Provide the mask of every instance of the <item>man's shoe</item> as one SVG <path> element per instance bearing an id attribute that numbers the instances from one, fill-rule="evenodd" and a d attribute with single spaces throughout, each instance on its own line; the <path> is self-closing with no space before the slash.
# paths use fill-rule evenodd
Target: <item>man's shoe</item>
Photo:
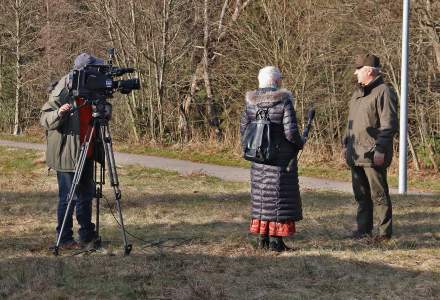
<path id="1" fill-rule="evenodd" d="M 95 233 L 97 232 L 93 232 L 93 234 L 89 237 L 86 239 L 80 239 L 80 244 L 81 248 L 85 248 L 87 247 L 94 246 L 95 241 L 100 237 Z"/>
<path id="2" fill-rule="evenodd" d="M 388 242 L 391 238 L 391 236 L 385 235 L 378 235 L 373 238 L 373 242 L 376 243 Z"/>
<path id="3" fill-rule="evenodd" d="M 371 231 L 370 233 L 366 233 L 360 232 L 356 230 L 357 231 L 353 231 L 351 235 L 348 236 L 349 239 L 359 240 L 366 239 L 370 239 L 372 236 Z"/>

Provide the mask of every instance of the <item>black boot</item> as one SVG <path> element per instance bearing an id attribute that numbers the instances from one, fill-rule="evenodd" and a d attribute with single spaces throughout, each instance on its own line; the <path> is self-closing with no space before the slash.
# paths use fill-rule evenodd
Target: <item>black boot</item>
<path id="1" fill-rule="evenodd" d="M 262 249 L 268 249 L 269 247 L 269 236 L 265 235 L 261 235 L 257 237 L 257 248 Z"/>
<path id="2" fill-rule="evenodd" d="M 270 239 L 269 248 L 271 251 L 280 252 L 287 251 L 291 249 L 285 245 L 287 244 L 284 243 L 284 242 L 282 237 L 278 236 L 270 236 Z"/>

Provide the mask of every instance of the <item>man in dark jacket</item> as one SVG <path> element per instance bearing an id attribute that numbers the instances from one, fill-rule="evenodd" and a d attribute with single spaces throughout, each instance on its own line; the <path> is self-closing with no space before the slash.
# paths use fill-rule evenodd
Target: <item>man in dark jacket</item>
<path id="1" fill-rule="evenodd" d="M 392 235 L 392 207 L 387 180 L 387 169 L 391 162 L 393 154 L 393 138 L 397 130 L 397 97 L 393 88 L 385 83 L 380 72 L 380 62 L 377 56 L 370 54 L 364 54 L 356 57 L 356 69 L 354 73 L 357 77 L 358 85 L 351 98 L 346 132 L 343 141 L 343 152 L 352 173 L 352 182 L 355 199 L 358 203 L 357 218 L 357 229 L 353 234 L 353 238 L 371 237 L 373 228 L 373 205 L 379 218 L 378 235 L 374 237 L 376 241 L 389 240 Z"/>
<path id="2" fill-rule="evenodd" d="M 43 105 L 41 114 L 40 123 L 47 131 L 47 138 L 46 161 L 48 167 L 57 171 L 57 178 L 59 190 L 59 199 L 57 213 L 58 224 L 56 230 L 58 239 L 68 203 L 67 197 L 73 182 L 75 167 L 81 146 L 91 125 L 92 111 L 90 104 L 85 103 L 84 99 L 71 96 L 68 89 L 68 74 L 52 85 L 48 101 Z M 92 222 L 92 200 L 94 196 L 95 188 L 93 177 L 93 162 L 92 155 L 93 149 L 92 145 L 89 150 L 77 191 L 73 199 L 60 240 L 60 247 L 66 249 L 77 249 L 93 241 L 95 237 L 95 226 Z M 86 53 L 82 53 L 75 60 L 73 69 L 80 69 L 89 64 L 104 64 L 103 60 L 94 57 Z M 79 233 L 80 245 L 73 239 L 72 223 L 73 207 L 75 207 L 77 220 L 80 226 Z"/>
<path id="3" fill-rule="evenodd" d="M 250 232 L 259 235 L 259 247 L 279 252 L 288 250 L 283 241 L 283 237 L 290 236 L 295 233 L 295 222 L 302 220 L 302 206 L 298 182 L 297 159 L 296 154 L 303 146 L 303 141 L 299 133 L 294 106 L 294 99 L 291 93 L 285 89 L 281 89 L 281 74 L 278 68 L 269 66 L 260 70 L 258 78 L 259 82 L 259 88 L 246 94 L 246 106 L 241 118 L 240 129 L 242 137 L 245 133 L 246 129 L 251 122 L 255 121 L 257 112 L 260 108 L 268 109 L 268 114 L 270 121 L 279 132 L 273 133 L 280 137 L 276 161 L 270 164 L 252 163 L 251 174 L 252 219 L 250 226 Z"/>

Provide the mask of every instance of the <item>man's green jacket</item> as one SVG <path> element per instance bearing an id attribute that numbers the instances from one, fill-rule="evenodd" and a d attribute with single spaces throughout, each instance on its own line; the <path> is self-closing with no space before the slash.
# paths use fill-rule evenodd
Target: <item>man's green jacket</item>
<path id="1" fill-rule="evenodd" d="M 383 77 L 380 75 L 367 85 L 359 88 L 353 93 L 350 103 L 347 128 L 343 140 L 343 145 L 346 149 L 346 158 L 348 166 L 373 166 L 373 157 L 375 151 L 385 154 L 385 158 L 384 167 L 388 167 L 391 162 L 393 154 L 393 138 L 398 129 L 397 106 L 397 97 L 393 88 L 383 82 Z"/>

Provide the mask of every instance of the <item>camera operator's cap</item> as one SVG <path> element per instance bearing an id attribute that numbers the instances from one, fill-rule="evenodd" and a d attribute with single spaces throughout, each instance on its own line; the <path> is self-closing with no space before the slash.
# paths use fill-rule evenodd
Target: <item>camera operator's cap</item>
<path id="1" fill-rule="evenodd" d="M 90 64 L 93 65 L 97 65 L 104 64 L 104 60 L 95 57 L 87 53 L 82 53 L 76 57 L 74 61 L 74 69 L 78 70 L 85 67 L 85 66 Z"/>
<path id="2" fill-rule="evenodd" d="M 355 67 L 358 69 L 363 67 L 364 66 L 368 66 L 378 68 L 382 67 L 381 66 L 379 57 L 376 56 L 372 54 L 359 54 L 361 55 L 357 55 L 355 59 Z"/>

